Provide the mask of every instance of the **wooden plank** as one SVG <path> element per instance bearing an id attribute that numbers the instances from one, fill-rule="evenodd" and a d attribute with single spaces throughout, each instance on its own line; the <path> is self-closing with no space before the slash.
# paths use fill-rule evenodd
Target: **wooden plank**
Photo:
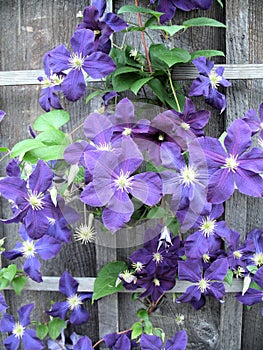
<path id="1" fill-rule="evenodd" d="M 225 79 L 236 80 L 263 79 L 263 64 L 215 64 L 215 69 L 219 66 L 223 66 L 225 70 L 224 75 Z M 0 71 L 0 86 L 25 85 L 41 85 L 41 82 L 38 81 L 38 77 L 44 76 L 44 70 L 22 70 L 18 71 Z M 197 69 L 193 66 L 176 66 L 173 71 L 173 79 L 178 80 L 191 80 L 195 78 L 198 74 Z M 88 82 L 100 82 L 102 79 L 96 79 L 88 78 Z"/>
<path id="2" fill-rule="evenodd" d="M 49 276 L 43 276 L 43 282 L 41 283 L 34 282 L 33 280 L 29 279 L 28 280 L 24 290 L 41 291 L 58 291 L 59 281 L 59 277 Z M 93 292 L 94 286 L 95 278 L 89 277 L 74 277 L 79 283 L 78 292 Z M 190 286 L 194 284 L 186 281 L 177 281 L 175 287 L 167 293 L 183 293 Z M 232 286 L 230 286 L 226 283 L 224 283 L 225 289 L 227 293 L 234 293 L 238 292 L 242 290 L 242 280 L 234 280 Z M 124 289 L 124 290 L 119 293 L 133 293 L 134 291 Z M 142 292 L 144 289 L 137 289 L 136 292 Z M 8 286 L 7 290 L 11 290 L 13 288 Z"/>

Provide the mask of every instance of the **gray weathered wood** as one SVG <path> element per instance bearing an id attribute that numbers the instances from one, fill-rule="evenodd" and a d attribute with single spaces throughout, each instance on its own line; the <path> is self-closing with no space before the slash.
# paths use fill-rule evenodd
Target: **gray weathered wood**
<path id="1" fill-rule="evenodd" d="M 223 66 L 225 70 L 224 71 L 224 76 L 226 79 L 235 80 L 259 79 L 263 79 L 263 64 L 215 64 L 214 68 L 216 69 L 219 66 Z M 42 84 L 38 81 L 38 77 L 44 77 L 44 70 L 26 70 L 24 71 L 4 71 L 0 72 L 0 86 L 25 85 L 38 85 Z M 191 80 L 195 78 L 198 74 L 197 69 L 193 66 L 176 66 L 173 71 L 173 79 L 178 80 Z M 87 82 L 98 82 L 102 80 L 97 79 L 93 79 L 89 77 Z"/>

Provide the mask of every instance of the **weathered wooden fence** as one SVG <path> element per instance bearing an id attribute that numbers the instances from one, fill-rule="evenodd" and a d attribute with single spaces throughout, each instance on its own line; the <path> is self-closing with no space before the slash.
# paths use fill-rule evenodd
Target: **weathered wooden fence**
<path id="1" fill-rule="evenodd" d="M 87 6 L 87 0 L 7 0 L 0 0 L 1 49 L 0 60 L 0 108 L 6 111 L 6 116 L 0 125 L 1 145 L 11 148 L 17 141 L 27 137 L 28 127 L 42 111 L 37 103 L 40 89 L 37 79 L 41 72 L 43 54 L 60 43 L 67 45 L 77 23 L 76 14 Z M 191 17 L 209 16 L 227 24 L 227 30 L 216 28 L 192 28 L 175 37 L 175 44 L 188 50 L 209 49 L 218 49 L 226 52 L 226 59 L 218 58 L 216 63 L 225 64 L 225 77 L 232 80 L 232 87 L 228 89 L 228 107 L 224 115 L 214 114 L 206 132 L 217 138 L 232 120 L 243 116 L 249 108 L 257 109 L 263 98 L 263 37 L 262 33 L 263 13 L 262 0 L 226 0 L 222 10 L 215 1 L 211 10 L 206 12 L 196 11 L 189 13 L 176 12 L 176 24 Z M 261 315 L 261 305 L 254 306 L 250 311 L 246 310 L 234 297 L 235 292 L 240 289 L 240 282 L 236 281 L 232 288 L 227 287 L 227 294 L 224 304 L 220 304 L 212 299 L 208 299 L 206 306 L 196 313 L 190 305 L 176 305 L 169 296 L 153 315 L 157 325 L 165 330 L 169 337 L 178 329 L 175 320 L 176 314 L 185 315 L 185 325 L 189 338 L 188 349 L 196 349 L 259 350 L 263 348 L 263 319 Z M 105 239 L 102 244 L 83 246 L 73 241 L 62 250 L 58 257 L 43 265 L 42 270 L 45 276 L 42 285 L 28 281 L 26 290 L 22 292 L 22 297 L 18 297 L 10 290 L 5 291 L 5 297 L 12 313 L 23 303 L 35 302 L 34 319 L 45 320 L 43 311 L 49 308 L 49 300 L 59 300 L 61 296 L 57 293 L 59 276 L 66 270 L 79 279 L 81 291 L 91 291 L 97 271 L 107 262 L 119 259 L 126 259 L 131 250 L 131 242 L 125 245 L 130 248 L 121 248 L 120 241 L 126 238 L 124 229 L 109 242 Z M 131 294 L 126 292 L 104 298 L 94 305 L 88 307 L 91 313 L 91 321 L 77 331 L 87 333 L 95 342 L 102 334 L 128 328 L 136 319 L 135 313 L 138 306 L 131 299 Z M 225 205 L 225 219 L 231 228 L 240 232 L 244 238 L 249 231 L 255 227 L 263 227 L 263 204 L 261 199 L 251 199 L 236 193 Z M 71 115 L 69 130 L 73 128 L 97 107 L 95 102 L 88 106 L 84 104 L 84 99 L 73 104 L 64 101 L 65 108 Z M 1 225 L 1 235 L 7 237 L 6 248 L 11 249 L 18 238 L 17 225 Z M 196 73 L 193 67 L 176 70 L 173 75 L 179 80 L 191 79 L 195 77 Z M 121 5 L 133 3 L 132 0 L 117 0 L 109 3 L 116 11 Z M 132 246 L 137 244 L 136 234 L 141 234 L 145 227 L 136 227 L 132 235 Z M 9 211 L 7 202 L 2 200 L 0 210 L 1 217 L 8 215 Z M 180 282 L 172 291 L 183 292 L 187 284 Z M 140 40 L 138 36 L 128 42 L 140 48 Z M 0 177 L 5 175 L 4 170 L 6 163 L 1 162 Z M 160 41 L 162 37 L 156 37 L 156 41 Z M 144 5 L 150 1 L 141 1 Z"/>

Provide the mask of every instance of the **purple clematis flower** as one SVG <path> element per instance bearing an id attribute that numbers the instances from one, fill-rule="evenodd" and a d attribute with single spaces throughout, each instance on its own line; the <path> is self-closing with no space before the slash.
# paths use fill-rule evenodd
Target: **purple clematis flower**
<path id="1" fill-rule="evenodd" d="M 81 29 L 85 28 L 93 31 L 95 36 L 95 51 L 101 51 L 107 54 L 110 52 L 111 46 L 110 36 L 114 33 L 125 29 L 128 25 L 127 23 L 114 13 L 108 13 L 101 19 L 103 15 L 106 8 L 106 0 L 92 0 L 92 6 L 85 7 L 83 14 L 82 22 L 78 25 L 77 29 Z"/>
<path id="2" fill-rule="evenodd" d="M 254 265 L 258 267 L 259 267 L 263 266 L 263 230 L 261 229 L 257 229 L 257 228 L 248 233 L 246 243 L 247 248 L 247 252 L 243 259 L 245 259 L 247 265 Z M 248 252 L 249 245 L 251 249 L 251 244 L 253 244 L 253 248 L 252 251 Z"/>
<path id="3" fill-rule="evenodd" d="M 253 135 L 258 134 L 258 142 L 261 148 L 263 145 L 263 103 L 261 103 L 259 107 L 259 109 L 258 114 L 254 109 L 250 109 L 245 115 L 242 119 L 243 120 L 248 124 L 251 130 L 252 134 Z"/>
<path id="4" fill-rule="evenodd" d="M 232 84 L 223 77 L 224 69 L 223 67 L 219 67 L 213 70 L 214 65 L 214 61 L 209 61 L 206 57 L 202 56 L 192 61 L 198 70 L 200 74 L 193 82 L 190 88 L 189 96 L 205 96 L 205 100 L 208 104 L 217 109 L 222 113 L 226 107 L 226 100 L 225 96 L 217 90 L 219 85 L 226 87 L 230 86 Z"/>
<path id="5" fill-rule="evenodd" d="M 104 341 L 107 348 L 111 348 L 113 350 L 131 350 L 132 348 L 131 339 L 131 331 L 121 334 L 117 333 L 106 334 L 103 338 Z"/>
<path id="6" fill-rule="evenodd" d="M 243 296 L 241 292 L 240 292 L 236 294 L 236 299 L 237 297 L 238 301 L 246 305 L 251 306 L 258 303 L 261 303 L 263 299 L 263 267 L 259 268 L 253 278 L 253 281 L 256 282 L 260 289 L 252 288 L 248 288 L 248 289 L 244 294 Z M 262 317 L 263 315 L 263 307 L 262 309 Z"/>
<path id="7" fill-rule="evenodd" d="M 48 314 L 54 317 L 60 317 L 61 319 L 65 319 L 67 312 L 71 310 L 70 319 L 70 323 L 77 325 L 83 324 L 89 320 L 89 312 L 82 306 L 84 300 L 91 299 L 92 293 L 85 293 L 77 294 L 77 291 L 79 283 L 67 272 L 65 271 L 62 275 L 59 282 L 59 288 L 60 292 L 66 295 L 67 297 L 66 301 L 62 302 L 56 302 L 52 307 L 50 311 L 46 311 Z"/>
<path id="8" fill-rule="evenodd" d="M 225 290 L 223 282 L 228 269 L 228 263 L 226 258 L 222 258 L 213 262 L 209 267 L 209 268 L 203 271 L 200 261 L 196 260 L 186 261 L 178 261 L 178 275 L 180 280 L 185 280 L 193 282 L 193 286 L 188 287 L 187 289 L 177 300 L 178 303 L 183 302 L 190 302 L 196 310 L 200 309 L 205 303 L 205 296 L 212 296 L 221 302 L 223 297 L 225 294 Z"/>
<path id="9" fill-rule="evenodd" d="M 149 273 L 154 273 L 157 267 L 168 267 L 173 268 L 176 272 L 177 262 L 180 258 L 180 256 L 184 256 L 184 251 L 181 245 L 179 236 L 171 237 L 171 234 L 169 230 L 166 226 L 158 225 L 153 229 L 149 228 L 145 233 L 145 242 L 142 248 L 137 249 L 129 258 L 132 262 L 132 266 L 135 270 L 138 275 Z"/>
<path id="10" fill-rule="evenodd" d="M 73 350 L 91 350 L 95 349 L 93 348 L 91 340 L 86 336 L 85 336 L 81 338 L 80 338 L 76 344 L 74 346 Z"/>
<path id="11" fill-rule="evenodd" d="M 6 113 L 2 110 L 0 110 L 0 123 L 2 121 Z"/>
<path id="12" fill-rule="evenodd" d="M 197 220 L 194 227 L 199 229 L 188 236 L 184 243 L 185 253 L 188 258 L 201 258 L 204 254 L 211 253 L 215 252 L 219 250 L 222 244 L 222 240 L 229 241 L 231 236 L 231 230 L 227 225 L 225 221 L 217 221 L 216 219 L 220 217 L 224 210 L 223 205 L 213 205 L 209 214 L 201 215 Z"/>
<path id="13" fill-rule="evenodd" d="M 141 202 L 151 206 L 156 204 L 160 201 L 162 194 L 162 183 L 158 174 L 151 172 L 147 172 L 131 175 L 136 171 L 143 161 L 142 155 L 133 141 L 128 136 L 122 139 L 121 152 L 103 152 L 100 157 L 96 162 L 93 173 L 93 181 L 87 185 L 79 198 L 85 203 L 94 207 L 105 207 L 102 214 L 102 219 L 105 226 L 113 233 L 124 226 L 125 223 L 129 221 L 134 210 L 134 207 L 129 195 L 131 195 L 140 200 Z M 90 161 L 95 162 L 92 158 Z"/>
<path id="14" fill-rule="evenodd" d="M 172 196 L 170 207 L 176 213 L 179 208 L 188 208 L 188 210 L 195 214 L 195 218 L 191 216 L 191 226 L 193 224 L 202 212 L 207 204 L 206 198 L 208 185 L 209 176 L 206 161 L 206 159 L 201 147 L 197 150 L 193 148 L 191 142 L 188 148 L 189 150 L 189 155 L 188 164 L 186 163 L 179 147 L 172 143 L 164 143 L 161 147 L 160 153 L 161 155 L 162 165 L 168 169 L 163 171 L 161 175 L 163 182 L 163 192 L 166 194 L 171 194 Z M 185 219 L 188 219 L 187 214 Z"/>
<path id="15" fill-rule="evenodd" d="M 175 276 L 176 272 L 175 268 L 157 266 L 153 273 L 147 272 L 143 275 L 139 275 L 136 283 L 139 288 L 145 288 L 145 291 L 138 296 L 141 298 L 149 297 L 153 303 L 157 302 L 160 297 L 167 291 L 171 289 L 175 286 L 176 281 L 175 280 Z"/>
<path id="16" fill-rule="evenodd" d="M 58 46 L 49 52 L 49 65 L 53 72 L 56 73 L 66 72 L 67 74 L 61 85 L 62 90 L 67 99 L 71 101 L 76 101 L 83 95 L 86 89 L 86 76 L 88 75 L 95 79 L 98 79 L 104 77 L 114 71 L 115 65 L 112 59 L 107 54 L 100 52 L 94 52 L 94 34 L 91 30 L 85 29 L 80 29 L 75 31 L 70 41 L 73 49 L 72 53 L 63 45 Z"/>
<path id="17" fill-rule="evenodd" d="M 51 107 L 55 109 L 62 109 L 59 99 L 57 95 L 58 92 L 61 91 L 61 84 L 65 76 L 66 75 L 62 73 L 58 74 L 53 74 L 51 69 L 50 68 L 48 60 L 49 60 L 49 52 L 48 52 L 44 55 L 43 59 L 43 63 L 44 71 L 46 75 L 46 77 L 38 77 L 38 79 L 41 83 L 43 87 L 40 94 L 39 103 L 42 108 L 43 109 L 47 112 L 49 112 L 51 108 Z"/>
<path id="18" fill-rule="evenodd" d="M 166 350 L 185 350 L 188 342 L 187 336 L 186 332 L 184 330 L 177 332 L 174 336 L 166 341 L 164 348 Z M 157 336 L 149 334 L 142 334 L 140 342 L 141 350 L 162 350 L 162 340 Z"/>
<path id="19" fill-rule="evenodd" d="M 25 226 L 26 230 L 29 236 L 33 239 L 38 239 L 45 233 L 48 228 L 50 218 L 53 218 L 53 210 L 55 207 L 50 195 L 48 191 L 52 185 L 53 173 L 43 160 L 39 160 L 34 170 L 27 181 L 18 177 L 7 177 L 1 180 L 0 181 L 0 192 L 2 196 L 12 201 L 13 203 L 12 208 L 15 215 L 11 218 L 6 220 L 2 219 L 0 220 L 5 223 L 22 222 Z"/>
<path id="20" fill-rule="evenodd" d="M 12 315 L 6 313 L 3 317 L 0 322 L 0 331 L 3 332 L 13 333 L 4 340 L 4 345 L 7 350 L 18 350 L 21 340 L 25 349 L 30 350 L 39 350 L 44 349 L 44 345 L 41 340 L 37 338 L 35 330 L 27 329 L 26 328 L 30 323 L 30 314 L 35 304 L 28 304 L 23 306 L 18 310 L 19 320 L 20 321 L 16 322 Z"/>
<path id="21" fill-rule="evenodd" d="M 184 11 L 188 11 L 196 9 L 201 9 L 206 10 L 210 8 L 213 2 L 213 0 L 158 0 L 157 12 L 158 11 L 165 13 L 160 17 L 160 23 L 163 23 L 173 18 L 176 10 L 177 8 L 182 10 Z M 151 0 L 149 4 L 153 4 L 157 1 L 155 0 Z"/>
<path id="22" fill-rule="evenodd" d="M 242 119 L 237 119 L 229 126 L 224 142 L 224 148 L 217 139 L 209 137 L 200 138 L 190 143 L 202 148 L 205 156 L 207 160 L 207 164 L 211 175 L 209 182 L 207 198 L 212 203 L 224 203 L 233 193 L 236 187 L 242 193 L 251 196 L 258 197 L 262 197 L 263 191 L 263 180 L 260 175 L 263 171 L 263 149 L 255 148 L 247 151 L 251 145 L 251 131 L 248 125 Z"/>
<path id="23" fill-rule="evenodd" d="M 154 118 L 156 125 L 163 125 L 167 124 L 167 128 L 166 131 L 168 135 L 175 139 L 177 143 L 183 150 L 187 150 L 189 144 L 195 137 L 204 136 L 204 132 L 203 129 L 208 122 L 210 117 L 210 112 L 205 110 L 196 111 L 193 102 L 188 98 L 186 98 L 184 108 L 182 112 L 179 112 L 175 110 L 169 110 L 159 114 Z M 154 127 L 155 125 L 153 122 L 152 124 Z"/>
<path id="24" fill-rule="evenodd" d="M 20 228 L 20 234 L 24 242 L 17 242 L 16 246 L 12 250 L 6 251 L 2 253 L 4 257 L 10 260 L 16 259 L 18 257 L 25 257 L 26 259 L 24 263 L 23 269 L 28 276 L 33 280 L 37 282 L 42 282 L 42 276 L 40 270 L 40 262 L 37 256 L 38 255 L 44 260 L 49 260 L 57 255 L 61 248 L 61 243 L 57 240 L 52 237 L 44 235 L 38 241 L 33 241 L 28 235 L 25 229 L 24 224 Z"/>

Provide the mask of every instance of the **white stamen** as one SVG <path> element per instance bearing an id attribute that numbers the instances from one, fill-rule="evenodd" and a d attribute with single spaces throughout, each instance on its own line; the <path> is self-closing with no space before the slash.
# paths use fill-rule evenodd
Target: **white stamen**
<path id="1" fill-rule="evenodd" d="M 206 238 L 209 237 L 214 234 L 214 232 L 216 225 L 216 220 L 211 220 L 209 216 L 204 218 L 203 217 L 201 225 L 199 226 L 199 230 L 203 232 L 202 233 Z"/>
<path id="2" fill-rule="evenodd" d="M 130 190 L 133 179 L 133 176 L 129 177 L 130 176 L 130 172 L 128 171 L 124 174 L 123 170 L 121 170 L 118 178 L 114 180 L 116 187 L 117 185 L 117 190 L 121 189 L 119 190 L 123 191 L 124 189 L 128 194 L 128 190 L 129 188 Z"/>
<path id="3" fill-rule="evenodd" d="M 76 294 L 72 296 L 67 298 L 67 302 L 71 311 L 75 309 L 81 307 L 79 306 L 83 304 L 83 303 L 80 298 L 77 294 Z"/>
<path id="4" fill-rule="evenodd" d="M 231 154 L 230 155 L 230 156 L 225 159 L 225 165 L 222 167 L 230 169 L 228 170 L 234 172 L 235 172 L 237 167 L 239 166 L 239 162 L 238 164 L 237 159 L 238 156 L 237 155 L 235 156 Z"/>

